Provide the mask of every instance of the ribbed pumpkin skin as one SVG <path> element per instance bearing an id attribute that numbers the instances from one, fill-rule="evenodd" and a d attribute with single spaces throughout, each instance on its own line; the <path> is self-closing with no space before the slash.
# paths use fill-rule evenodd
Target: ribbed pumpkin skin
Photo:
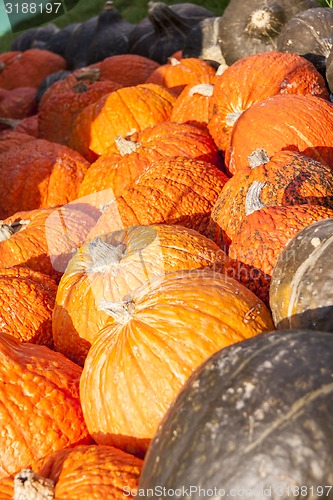
<path id="1" fill-rule="evenodd" d="M 65 146 L 41 139 L 37 139 L 23 144 L 0 155 L 0 196 L 1 200 L 0 217 L 3 219 L 12 215 L 16 212 L 50 207 L 65 204 L 77 198 L 79 188 L 89 164 L 81 155 Z"/>
<path id="2" fill-rule="evenodd" d="M 106 153 L 109 146 L 113 144 L 118 135 L 126 136 L 134 129 L 138 131 L 169 119 L 176 98 L 165 88 L 154 84 L 144 84 L 130 87 L 125 87 L 104 96 L 81 111 L 74 121 L 68 145 L 86 157 L 92 152 L 98 155 Z"/>
<path id="3" fill-rule="evenodd" d="M 333 423 L 330 417 L 333 392 L 332 374 L 333 356 L 333 338 L 331 333 L 306 330 L 284 330 L 254 337 L 221 350 L 204 363 L 190 379 L 173 403 L 158 431 L 147 454 L 140 479 L 139 490 L 146 492 L 145 498 L 155 498 L 156 487 L 163 491 L 192 490 L 191 498 L 198 500 L 202 497 L 203 491 L 218 491 L 214 498 L 236 497 L 251 497 L 259 500 L 295 497 L 301 498 L 301 491 L 309 498 L 319 498 L 325 489 L 321 486 L 332 484 Z M 325 491 L 329 499 L 331 492 L 329 485 Z"/>
<path id="4" fill-rule="evenodd" d="M 4 477 L 28 466 L 33 466 L 42 457 L 57 450 L 80 443 L 89 443 L 90 439 L 82 414 L 79 397 L 79 381 L 81 374 L 81 368 L 66 358 L 61 354 L 53 351 L 46 347 L 28 343 L 20 343 L 10 336 L 0 332 L 0 354 L 1 358 L 0 369 L 1 373 L 0 382 L 0 478 Z"/>
<path id="5" fill-rule="evenodd" d="M 308 328 L 333 332 L 333 308 L 332 281 L 333 277 L 332 258 L 333 236 L 333 217 L 312 224 L 300 231 L 296 237 L 289 241 L 285 249 L 281 252 L 273 269 L 270 291 L 270 303 L 275 323 L 278 329 L 287 328 Z"/>
<path id="6" fill-rule="evenodd" d="M 248 157 L 255 149 L 264 147 L 269 157 L 281 150 L 291 150 L 298 151 L 333 168 L 333 136 L 331 132 L 333 125 L 333 104 L 323 99 L 308 95 L 275 95 L 253 105 L 240 116 L 234 126 L 229 146 L 226 151 L 225 160 L 229 171 L 233 174 L 248 164 Z"/>
<path id="7" fill-rule="evenodd" d="M 0 223 L 0 268 L 7 268 L 13 266 L 25 266 L 37 271 L 47 274 L 58 283 L 76 247 L 82 243 L 99 216 L 100 212 L 94 209 L 90 210 L 88 205 L 70 204 L 64 207 L 45 209 L 38 209 L 30 211 L 18 212 Z M 6 224 L 9 228 L 21 221 L 20 230 L 6 236 Z"/>
<path id="8" fill-rule="evenodd" d="M 207 62 L 202 59 L 196 58 L 182 58 L 179 60 L 171 57 L 168 62 L 159 67 L 147 78 L 146 82 L 161 85 L 174 91 L 178 96 L 187 84 L 211 83 L 215 76 L 215 70 Z"/>
<path id="9" fill-rule="evenodd" d="M 102 300 L 121 301 L 128 294 L 148 280 L 152 280 L 156 276 L 178 270 L 197 269 L 208 267 L 219 273 L 223 272 L 228 260 L 226 254 L 213 242 L 195 231 L 179 226 L 162 225 L 140 226 L 109 234 L 85 243 L 72 258 L 59 284 L 53 318 L 53 337 L 57 349 L 75 362 L 82 365 L 92 342 L 109 317 L 98 305 Z"/>
<path id="10" fill-rule="evenodd" d="M 267 98 L 279 94 L 309 94 L 329 100 L 329 94 L 324 79 L 311 63 L 297 54 L 272 51 L 270 52 L 263 52 L 242 58 L 227 68 L 222 74 L 215 77 L 213 95 L 211 101 L 211 119 L 208 126 L 210 132 L 219 148 L 224 151 L 227 149 L 235 120 L 247 109 L 254 104 Z"/>
<path id="11" fill-rule="evenodd" d="M 109 80 L 117 82 L 122 86 L 127 87 L 145 83 L 150 74 L 160 66 L 158 62 L 143 56 L 135 54 L 120 54 L 108 57 L 93 65 L 87 67 L 87 69 L 96 69 L 99 71 L 101 80 Z M 75 74 L 76 74 L 83 70 L 78 70 Z"/>
<path id="12" fill-rule="evenodd" d="M 254 181 L 264 183 L 260 195 L 261 201 L 266 206 L 281 206 L 306 204 L 326 206 L 333 209 L 333 174 L 331 169 L 327 166 L 297 152 L 291 151 L 282 151 L 273 155 L 268 162 L 252 167 L 248 166 L 236 173 L 224 186 L 216 202 L 212 211 L 208 229 L 207 236 L 211 238 L 221 247 L 229 245 L 237 228 L 245 216 L 246 197 L 248 190 Z"/>
<path id="13" fill-rule="evenodd" d="M 97 443 L 113 445 L 138 455 L 143 455 L 163 416 L 173 399 L 192 372 L 210 355 L 223 347 L 269 330 L 273 326 L 268 308 L 248 290 L 234 280 L 207 270 L 200 271 L 176 272 L 147 284 L 134 291 L 127 314 L 118 314 L 116 323 L 107 324 L 96 339 L 88 353 L 80 381 L 81 402 L 87 427 Z"/>
<path id="14" fill-rule="evenodd" d="M 1 72 L 0 77 L 0 88 L 11 89 L 21 87 L 33 87 L 37 89 L 47 75 L 57 71 L 66 69 L 66 62 L 64 58 L 57 54 L 46 50 L 36 49 L 30 49 L 23 52 L 16 51 L 6 53 L 1 55 L 0 61 L 4 62 L 5 66 Z"/>
<path id="15" fill-rule="evenodd" d="M 333 217 L 333 210 L 326 207 L 307 205 L 293 206 L 274 206 L 262 208 L 245 217 L 235 232 L 229 250 L 229 257 L 237 261 L 236 266 L 238 270 L 240 281 L 259 296 L 267 304 L 269 299 L 269 288 L 273 269 L 278 257 L 291 239 L 304 228 L 316 221 Z"/>
<path id="16" fill-rule="evenodd" d="M 178 97 L 173 107 L 170 119 L 171 120 L 178 123 L 187 123 L 206 130 L 210 117 L 210 99 L 211 101 L 214 86 L 210 83 L 200 83 L 198 84 L 190 84 L 186 85 Z"/>
<path id="17" fill-rule="evenodd" d="M 225 174 L 212 164 L 201 161 L 183 157 L 173 157 L 171 158 L 163 158 L 153 163 L 142 173 L 134 184 L 123 191 L 122 195 L 116 198 L 106 209 L 90 233 L 91 237 L 131 226 L 157 224 L 164 223 L 184 226 L 205 234 L 211 211 L 216 200 L 228 178 Z"/>
<path id="18" fill-rule="evenodd" d="M 170 121 L 157 124 L 131 136 L 127 142 L 119 143 L 119 147 L 115 144 L 109 147 L 109 152 L 102 155 L 91 165 L 86 173 L 79 190 L 79 197 L 98 191 L 106 189 L 112 189 L 115 196 L 120 196 L 125 188 L 132 184 L 143 171 L 147 167 L 153 162 L 163 157 L 184 156 L 212 163 L 221 169 L 223 163 L 216 146 L 210 135 L 191 125 L 174 123 Z M 126 146 L 130 149 L 126 153 Z"/>
<path id="19" fill-rule="evenodd" d="M 98 445 L 79 445 L 74 447 L 61 450 L 39 460 L 33 469 L 40 477 L 52 479 L 55 483 L 55 500 L 67 499 L 73 500 L 92 499 L 101 500 L 106 498 L 123 499 L 125 493 L 136 490 L 143 462 L 141 459 L 110 446 Z M 3 479 L 0 483 L 0 500 L 12 500 L 14 491 L 14 476 Z M 133 498 L 131 494 L 126 496 Z"/>
<path id="20" fill-rule="evenodd" d="M 90 82 L 86 79 L 79 80 L 71 73 L 66 79 L 56 82 L 46 91 L 41 100 L 38 109 L 38 117 L 39 137 L 45 139 L 61 144 L 68 145 L 69 137 L 71 133 L 71 129 L 76 116 L 87 106 L 95 102 L 101 97 L 114 91 L 122 87 L 120 84 L 109 81 L 104 81 Z"/>
<path id="21" fill-rule="evenodd" d="M 2 332 L 12 336 L 20 340 L 48 346 L 53 347 L 52 332 L 52 314 L 54 306 L 57 289 L 56 283 L 47 275 L 32 270 L 27 268 L 10 268 L 8 269 L 0 269 L 0 327 Z"/>

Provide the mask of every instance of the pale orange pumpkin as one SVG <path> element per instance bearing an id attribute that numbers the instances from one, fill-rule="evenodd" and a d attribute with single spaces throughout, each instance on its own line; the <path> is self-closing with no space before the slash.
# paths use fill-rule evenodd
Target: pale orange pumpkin
<path id="1" fill-rule="evenodd" d="M 173 399 L 196 368 L 213 353 L 226 346 L 261 333 L 274 329 L 270 312 L 254 294 L 233 279 L 206 269 L 197 271 L 179 271 L 145 284 L 121 302 L 109 303 L 104 301 L 101 306 L 113 318 L 101 331 L 88 352 L 80 382 L 81 403 L 88 429 L 97 443 L 113 445 L 132 453 L 143 456 L 160 422 Z"/>

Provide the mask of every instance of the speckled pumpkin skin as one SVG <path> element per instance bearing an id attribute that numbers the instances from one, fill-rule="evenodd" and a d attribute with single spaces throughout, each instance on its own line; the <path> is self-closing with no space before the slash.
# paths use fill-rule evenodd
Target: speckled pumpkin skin
<path id="1" fill-rule="evenodd" d="M 333 450 L 333 421 L 331 417 L 333 390 L 332 374 L 333 358 L 333 337 L 331 333 L 306 330 L 287 330 L 260 335 L 225 348 L 215 354 L 191 376 L 165 416 L 147 453 L 138 488 L 146 492 L 145 498 L 154 498 L 154 488 L 193 488 L 191 498 L 200 499 L 199 488 L 223 490 L 216 498 L 224 498 L 229 492 L 250 491 L 257 500 L 287 498 L 293 487 L 316 488 L 325 484 L 331 485 L 333 480 L 331 461 Z"/>
<path id="2" fill-rule="evenodd" d="M 307 204 L 325 206 L 333 209 L 333 173 L 330 167 L 295 151 L 279 151 L 271 157 L 267 163 L 263 163 L 252 168 L 248 165 L 231 177 L 224 186 L 213 208 L 207 234 L 211 238 L 221 247 L 229 246 L 235 233 L 245 216 L 246 197 L 248 190 L 255 180 L 264 183 L 260 197 L 265 206 L 281 206 Z"/>
<path id="3" fill-rule="evenodd" d="M 294 237 L 279 256 L 273 270 L 270 291 L 270 303 L 275 324 L 279 328 L 308 328 L 333 332 L 333 271 L 332 262 L 333 240 L 333 217 L 316 222 L 305 228 Z"/>
<path id="4" fill-rule="evenodd" d="M 253 291 L 267 304 L 269 300 L 269 288 L 273 269 L 278 257 L 289 241 L 304 228 L 316 221 L 333 217 L 333 210 L 325 207 L 306 205 L 297 205 L 282 207 L 265 207 L 252 213 L 244 218 L 234 235 L 232 243 L 229 248 L 229 257 L 234 260 L 240 281 Z"/>

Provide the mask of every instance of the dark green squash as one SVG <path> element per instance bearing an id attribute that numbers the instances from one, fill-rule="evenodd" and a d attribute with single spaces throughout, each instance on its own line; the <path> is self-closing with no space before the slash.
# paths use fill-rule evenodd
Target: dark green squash
<path id="1" fill-rule="evenodd" d="M 45 49 L 55 53 L 64 57 L 65 57 L 67 45 L 71 37 L 75 30 L 79 27 L 80 23 L 76 22 L 77 23 L 72 23 L 62 28 L 51 36 L 47 41 L 45 45 Z"/>
<path id="2" fill-rule="evenodd" d="M 70 37 L 66 46 L 65 54 L 65 58 L 68 65 L 68 69 L 75 70 L 73 69 L 78 69 L 87 65 L 87 61 L 89 45 L 92 38 L 95 32 L 97 26 L 98 20 L 98 16 L 95 16 L 85 21 L 80 23 L 77 27 L 72 33 Z"/>
<path id="3" fill-rule="evenodd" d="M 277 50 L 284 52 L 289 52 L 298 53 L 312 62 L 320 73 L 325 77 L 326 65 L 326 61 L 333 47 L 333 8 L 324 7 L 305 10 L 292 18 L 284 27 L 277 39 Z"/>
<path id="4" fill-rule="evenodd" d="M 212 17 L 215 15 L 203 7 L 191 4 L 168 5 L 161 2 L 149 3 L 148 13 L 147 17 L 141 20 L 133 29 L 129 37 L 129 52 L 150 58 L 161 64 L 165 64 L 170 56 L 176 52 L 182 49 L 187 35 L 193 26 L 206 17 Z"/>
<path id="5" fill-rule="evenodd" d="M 190 30 L 185 39 L 182 56 L 185 58 L 199 58 L 208 61 L 215 61 L 218 65 L 225 64 L 225 61 L 221 51 L 221 48 L 219 44 L 219 24 L 221 21 L 222 17 L 211 17 L 203 19 Z"/>
<path id="6" fill-rule="evenodd" d="M 300 231 L 288 244 L 284 250 L 279 256 L 273 270 L 270 291 L 270 304 L 276 328 L 308 328 L 333 332 L 333 219 L 325 219 L 314 223 Z"/>
<path id="7" fill-rule="evenodd" d="M 37 48 L 36 42 L 42 42 L 46 43 L 48 39 L 58 32 L 59 28 L 53 23 L 49 23 L 43 26 L 36 28 L 32 28 L 24 31 L 13 40 L 10 50 L 13 51 L 25 51 L 32 48 Z"/>
<path id="8" fill-rule="evenodd" d="M 137 493 L 147 498 L 155 498 L 164 491 L 165 498 L 175 490 L 180 498 L 253 498 L 257 500 L 297 498 L 333 498 L 333 425 L 332 412 L 333 390 L 333 334 L 306 330 L 288 330 L 266 333 L 224 348 L 204 362 L 189 379 L 167 412 L 149 448 L 145 459 Z"/>
<path id="9" fill-rule="evenodd" d="M 88 65 L 93 64 L 113 55 L 123 54 L 128 53 L 129 35 L 132 30 L 134 25 L 125 20 L 114 6 L 113 1 L 106 1 L 103 12 L 99 15 L 97 25 L 88 49 L 87 60 Z"/>
<path id="10" fill-rule="evenodd" d="M 276 39 L 285 24 L 295 15 L 304 10 L 321 6 L 316 0 L 244 0 L 241 2 L 238 0 L 231 0 L 223 13 L 220 25 L 220 41 L 222 53 L 228 65 L 246 56 L 253 54 L 272 50 L 276 50 Z"/>

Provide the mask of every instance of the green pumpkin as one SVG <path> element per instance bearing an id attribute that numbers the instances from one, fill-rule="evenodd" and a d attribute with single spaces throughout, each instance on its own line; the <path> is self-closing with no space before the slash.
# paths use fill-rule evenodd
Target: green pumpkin
<path id="1" fill-rule="evenodd" d="M 291 328 L 308 328 L 333 332 L 333 219 L 329 218 L 314 223 L 305 228 L 289 241 L 285 249 L 279 256 L 273 270 L 270 288 L 270 305 L 275 325 L 278 329 Z"/>
<path id="2" fill-rule="evenodd" d="M 262 334 L 225 348 L 214 354 L 195 371 L 176 398 L 166 414 L 147 452 L 140 480 L 138 494 L 155 499 L 164 487 L 164 492 L 178 491 L 180 498 L 246 498 L 250 496 L 256 500 L 298 498 L 333 498 L 333 470 L 332 466 L 333 446 L 333 424 L 332 413 L 333 391 L 333 335 L 327 332 L 319 332 L 308 330 L 289 330 Z"/>

